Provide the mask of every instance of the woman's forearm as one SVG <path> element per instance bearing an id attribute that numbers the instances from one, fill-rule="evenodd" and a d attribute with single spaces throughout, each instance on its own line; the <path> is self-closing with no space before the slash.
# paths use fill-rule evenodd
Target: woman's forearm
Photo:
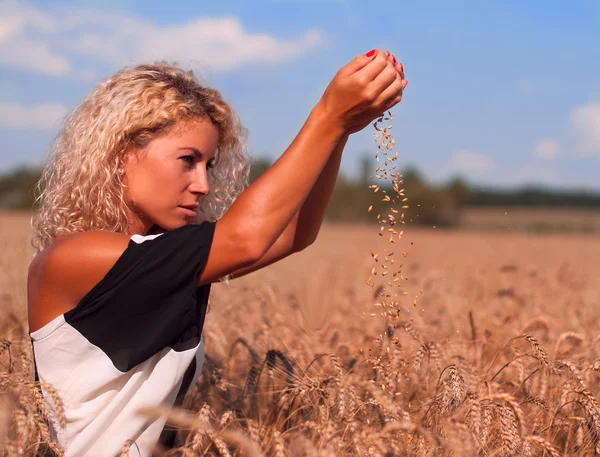
<path id="1" fill-rule="evenodd" d="M 299 210 L 298 215 L 292 221 L 289 228 L 293 233 L 293 250 L 299 250 L 313 243 L 316 239 L 325 216 L 326 209 L 331 199 L 339 171 L 343 151 L 349 138 L 348 134 L 344 134 L 336 145 L 331 154 L 317 181 Z"/>
<path id="2" fill-rule="evenodd" d="M 221 220 L 227 220 L 239 227 L 240 242 L 244 241 L 259 257 L 269 249 L 286 229 L 307 198 L 329 160 L 331 153 L 344 134 L 344 128 L 328 119 L 320 105 L 317 105 L 296 137 L 280 158 L 239 196 Z"/>

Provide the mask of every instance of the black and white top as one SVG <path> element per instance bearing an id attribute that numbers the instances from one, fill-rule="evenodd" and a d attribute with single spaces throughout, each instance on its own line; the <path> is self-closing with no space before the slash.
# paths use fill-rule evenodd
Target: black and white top
<path id="1" fill-rule="evenodd" d="M 126 249 L 101 281 L 71 310 L 31 333 L 37 377 L 41 382 L 52 386 L 63 400 L 66 428 L 60 428 L 53 404 L 47 392 L 43 390 L 51 416 L 51 433 L 63 448 L 67 457 L 86 456 L 100 457 L 118 455 L 127 439 L 136 442 L 130 448 L 130 456 L 150 456 L 156 443 L 169 448 L 174 442 L 174 432 L 166 429 L 164 419 L 150 420 L 137 412 L 142 408 L 179 405 L 200 372 L 204 357 L 204 341 L 202 332 L 210 288 L 210 284 L 197 288 L 198 276 L 207 259 L 214 234 L 215 222 L 205 222 L 154 235 L 132 235 Z"/>

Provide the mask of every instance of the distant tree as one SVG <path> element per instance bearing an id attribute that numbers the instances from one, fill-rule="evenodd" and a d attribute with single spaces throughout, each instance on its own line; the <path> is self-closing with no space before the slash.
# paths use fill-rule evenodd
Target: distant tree
<path id="1" fill-rule="evenodd" d="M 336 181 L 334 191 L 326 212 L 326 219 L 332 221 L 337 221 L 341 220 L 348 221 L 365 221 L 372 220 L 372 215 L 367 213 L 367 207 L 375 202 L 372 194 L 367 187 L 358 182 L 348 179 L 344 173 L 340 171 Z"/>
<path id="2" fill-rule="evenodd" d="M 417 224 L 429 226 L 454 226 L 460 222 L 461 209 L 466 207 L 481 206 L 491 207 L 498 206 L 536 206 L 600 208 L 600 194 L 582 191 L 555 190 L 531 186 L 514 189 L 477 188 L 470 186 L 463 177 L 456 176 L 442 186 L 431 185 L 415 167 L 408 167 L 402 171 L 402 183 L 398 183 L 409 200 L 405 203 L 396 202 L 396 208 L 400 213 L 404 212 L 407 224 Z M 333 195 L 327 209 L 326 218 L 330 221 L 358 221 L 374 223 L 378 214 L 385 216 L 390 208 L 390 203 L 381 201 L 383 192 L 376 193 L 368 186 L 375 183 L 390 196 L 394 196 L 391 180 L 375 179 L 375 169 L 377 165 L 371 156 L 365 153 L 358 157 L 358 176 L 354 179 L 349 179 L 341 170 L 337 178 Z M 0 208 L 30 210 L 34 208 L 35 197 L 34 190 L 41 174 L 39 169 L 20 167 L 0 176 Z M 265 156 L 253 158 L 250 168 L 250 183 L 254 181 L 273 165 L 273 161 Z M 410 207 L 402 209 L 405 204 Z"/>
<path id="3" fill-rule="evenodd" d="M 471 201 L 473 197 L 473 192 L 468 184 L 464 178 L 458 176 L 453 178 L 447 183 L 445 187 L 447 192 L 452 196 L 458 205 L 463 206 Z"/>
<path id="4" fill-rule="evenodd" d="M 416 168 L 410 167 L 402 171 L 402 179 L 404 183 L 403 187 L 409 187 L 414 189 L 417 188 L 428 187 L 420 172 Z"/>
<path id="5" fill-rule="evenodd" d="M 460 220 L 460 210 L 453 196 L 448 192 L 443 189 L 437 189 L 416 180 L 404 184 L 406 195 L 408 198 L 408 209 L 404 210 L 406 223 L 430 226 L 455 226 Z"/>
<path id="6" fill-rule="evenodd" d="M 11 209 L 32 209 L 35 201 L 34 188 L 41 175 L 41 171 L 37 169 L 25 167 L 20 167 L 7 174 L 0 177 L 0 207 Z"/>
<path id="7" fill-rule="evenodd" d="M 370 180 L 369 176 L 373 176 L 375 172 L 374 168 L 372 164 L 372 161 L 370 157 L 366 155 L 362 155 L 360 159 L 360 163 L 359 184 L 364 188 L 369 185 L 369 180 Z"/>
<path id="8" fill-rule="evenodd" d="M 269 168 L 270 168 L 273 162 L 269 159 L 265 157 L 259 157 L 254 159 L 253 159 L 251 164 L 250 171 L 250 182 L 253 182 Z"/>

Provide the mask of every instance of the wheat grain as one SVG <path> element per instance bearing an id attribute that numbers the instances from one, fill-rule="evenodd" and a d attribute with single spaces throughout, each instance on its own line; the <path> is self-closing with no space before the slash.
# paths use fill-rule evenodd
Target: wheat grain
<path id="1" fill-rule="evenodd" d="M 54 388 L 50 385 L 46 383 L 41 383 L 40 387 L 47 392 L 51 399 L 54 407 L 55 416 L 56 416 L 59 426 L 64 429 L 66 426 L 66 420 L 64 408 L 62 401 Z M 45 405 L 40 404 L 39 406 L 45 408 Z"/>
<path id="2" fill-rule="evenodd" d="M 330 455 L 341 457 L 374 454 L 386 456 L 500 456 L 514 451 L 523 456 L 593 456 L 598 443 L 600 419 L 596 397 L 600 373 L 599 348 L 591 326 L 596 320 L 592 298 L 597 296 L 597 285 L 574 286 L 568 281 L 555 286 L 555 278 L 536 268 L 537 275 L 501 277 L 481 273 L 476 262 L 484 263 L 478 249 L 454 258 L 450 269 L 441 257 L 433 264 L 418 258 L 420 271 L 438 271 L 420 281 L 404 273 L 402 247 L 387 250 L 349 241 L 352 247 L 366 246 L 378 253 L 377 262 L 368 257 L 369 267 L 377 266 L 371 291 L 363 293 L 356 287 L 355 270 L 346 251 L 338 251 L 336 266 L 348 282 L 330 282 L 317 302 L 331 304 L 331 320 L 321 332 L 294 327 L 299 302 L 291 296 L 299 294 L 294 283 L 265 269 L 264 283 L 272 281 L 271 292 L 241 278 L 236 289 L 215 287 L 213 312 L 206 324 L 206 359 L 199 381 L 186 400 L 187 413 L 178 419 L 175 410 L 168 422 L 180 428 L 175 448 L 159 455 L 174 456 L 262 455 L 261 444 L 265 455 L 311 456 Z M 61 409 L 47 389 L 33 383 L 33 368 L 27 336 L 7 317 L 0 321 L 0 349 L 0 402 L 6 411 L 0 410 L 0 455 L 8 457 L 59 452 L 49 441 L 47 419 L 58 419 L 40 407 L 43 403 L 55 410 Z M 394 190 L 383 182 L 396 176 L 380 171 L 380 198 L 389 195 L 388 208 L 381 212 L 384 228 L 400 245 L 400 225 L 401 185 L 397 180 Z M 493 301 L 497 290 L 511 286 L 525 303 L 498 309 Z M 384 314 L 385 322 L 366 318 L 357 323 L 348 317 L 364 304 Z M 527 349 L 504 346 L 513 334 L 535 335 L 535 341 L 527 340 Z M 430 305 L 433 312 L 421 315 L 410 305 L 418 289 L 427 292 L 419 302 Z M 484 372 L 496 355 L 499 364 L 508 366 L 492 381 Z M 225 434 L 234 431 L 248 444 L 254 434 L 254 455 Z M 451 374 L 456 370 L 467 393 L 452 395 Z M 478 304 L 476 338 L 472 337 L 467 315 Z M 425 412 L 437 399 L 438 417 L 429 424 L 423 420 Z M 302 370 L 319 354 L 336 354 L 338 363 L 326 356 L 306 373 Z M 522 440 L 512 450 L 504 444 L 512 433 Z M 234 351 L 232 345 L 242 334 L 247 351 Z M 447 239 L 443 246 L 460 245 L 465 234 Z M 197 451 L 190 449 L 194 435 L 205 439 Z M 514 238 L 515 252 L 525 256 L 525 244 Z M 434 238 L 427 238 L 428 250 L 442 252 Z M 419 350 L 423 354 L 418 375 L 412 370 Z M 545 315 L 542 306 L 552 302 L 558 305 Z M 594 248 L 587 239 L 584 251 L 588 257 Z M 324 243 L 318 257 L 331 257 Z M 519 332 L 521 324 L 538 312 L 543 315 L 528 322 Z M 197 412 L 207 416 L 201 429 Z M 0 288 L 0 305 L 5 306 L 4 289 Z M 473 449 L 467 430 L 476 442 L 477 449 Z M 34 393 L 33 388 L 42 388 L 44 396 Z M 285 352 L 274 349 L 275 344 L 285 346 Z M 4 441 L 1 433 L 3 416 L 5 421 Z M 380 154 L 382 169 L 386 156 Z M 577 333 L 566 331 L 576 325 Z M 136 454 L 135 446 L 127 452 Z"/>
<path id="3" fill-rule="evenodd" d="M 232 455 L 224 441 L 220 438 L 216 436 L 212 436 L 212 441 L 217 449 L 218 452 L 221 457 L 231 457 Z"/>
<path id="4" fill-rule="evenodd" d="M 534 337 L 526 333 L 522 335 L 532 346 L 534 349 L 536 358 L 541 362 L 544 366 L 549 367 L 549 363 L 548 356 L 546 351 L 540 344 L 538 340 Z"/>
<path id="5" fill-rule="evenodd" d="M 440 401 L 441 405 L 441 414 L 447 413 L 451 414 L 458 409 L 458 407 L 462 404 L 466 397 L 466 390 L 463 376 L 459 372 L 457 365 L 450 365 L 444 370 L 447 370 L 446 375 L 447 376 L 442 385 Z"/>
<path id="6" fill-rule="evenodd" d="M 279 431 L 275 430 L 273 434 L 273 442 L 274 440 L 273 449 L 273 457 L 287 457 L 286 448 L 285 443 L 281 434 Z"/>
<path id="7" fill-rule="evenodd" d="M 518 422 L 515 414 L 514 409 L 503 403 L 499 408 L 500 427 L 500 431 L 503 443 L 510 455 L 517 456 L 521 450 L 522 444 L 522 439 L 518 429 Z"/>
<path id="8" fill-rule="evenodd" d="M 580 401 L 585 410 L 587 419 L 586 424 L 596 446 L 598 446 L 600 439 L 600 407 L 593 394 L 584 388 L 578 388 L 573 391 L 580 396 Z"/>
<path id="9" fill-rule="evenodd" d="M 549 453 L 551 457 L 561 457 L 560 452 L 551 444 L 543 438 L 539 436 L 532 435 L 527 437 L 526 436 L 526 441 L 533 443 L 541 447 L 541 448 Z"/>
<path id="10" fill-rule="evenodd" d="M 236 416 L 234 411 L 232 410 L 228 410 L 224 412 L 223 413 L 219 422 L 221 429 L 225 428 L 235 420 Z"/>

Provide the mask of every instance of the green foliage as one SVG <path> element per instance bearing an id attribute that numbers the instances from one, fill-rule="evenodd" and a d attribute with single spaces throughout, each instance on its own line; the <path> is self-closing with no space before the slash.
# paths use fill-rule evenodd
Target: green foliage
<path id="1" fill-rule="evenodd" d="M 467 204 L 475 206 L 533 206 L 595 208 L 600 208 L 600 196 L 596 193 L 581 191 L 560 191 L 529 186 L 519 189 L 502 190 L 498 189 L 483 189 L 479 192 L 473 193 Z"/>
<path id="2" fill-rule="evenodd" d="M 343 173 L 339 173 L 335 188 L 326 212 L 326 220 L 331 221 L 368 221 L 371 217 L 367 215 L 367 208 L 372 202 L 371 190 L 365 185 L 351 181 Z"/>
<path id="3" fill-rule="evenodd" d="M 269 158 L 259 157 L 252 160 L 250 171 L 250 183 L 254 182 L 257 178 L 265 172 L 272 164 Z"/>
<path id="4" fill-rule="evenodd" d="M 371 157 L 361 156 L 359 164 L 359 177 L 355 180 L 350 179 L 340 171 L 326 215 L 328 221 L 374 222 L 379 214 L 384 217 L 391 213 L 391 208 L 398 210 L 397 219 L 404 211 L 406 223 L 440 227 L 449 227 L 458 225 L 460 221 L 461 209 L 470 206 L 560 206 L 600 208 L 600 195 L 583 192 L 553 191 L 530 187 L 514 190 L 506 190 L 473 188 L 462 177 L 455 177 L 442 186 L 434 186 L 428 183 L 416 169 L 410 167 L 402 171 L 403 183 L 400 187 L 405 189 L 409 208 L 401 209 L 402 204 L 387 181 L 374 179 L 374 167 Z M 40 170 L 22 167 L 0 177 L 0 208 L 32 210 L 34 203 L 34 187 L 40 176 Z M 272 161 L 264 156 L 253 159 L 250 171 L 250 182 L 253 182 L 272 165 Z M 384 196 L 383 189 L 392 198 L 396 199 L 396 204 L 381 201 Z M 378 184 L 381 189 L 376 194 L 368 186 Z M 372 204 L 372 212 L 367 211 Z"/>
<path id="5" fill-rule="evenodd" d="M 0 208 L 15 209 L 33 209 L 35 199 L 34 192 L 34 187 L 40 177 L 40 170 L 21 167 L 3 176 L 0 176 Z"/>
<path id="6" fill-rule="evenodd" d="M 432 226 L 448 227 L 457 225 L 460 220 L 460 207 L 449 191 L 442 189 L 437 189 L 427 186 L 417 186 L 413 191 L 411 187 L 406 187 L 409 198 L 409 208 L 405 210 L 405 220 L 410 223 Z"/>
<path id="7" fill-rule="evenodd" d="M 467 204 L 473 200 L 474 194 L 468 184 L 463 178 L 459 177 L 455 177 L 448 182 L 446 186 L 447 191 L 451 197 L 455 200 L 458 205 L 463 206 Z"/>

